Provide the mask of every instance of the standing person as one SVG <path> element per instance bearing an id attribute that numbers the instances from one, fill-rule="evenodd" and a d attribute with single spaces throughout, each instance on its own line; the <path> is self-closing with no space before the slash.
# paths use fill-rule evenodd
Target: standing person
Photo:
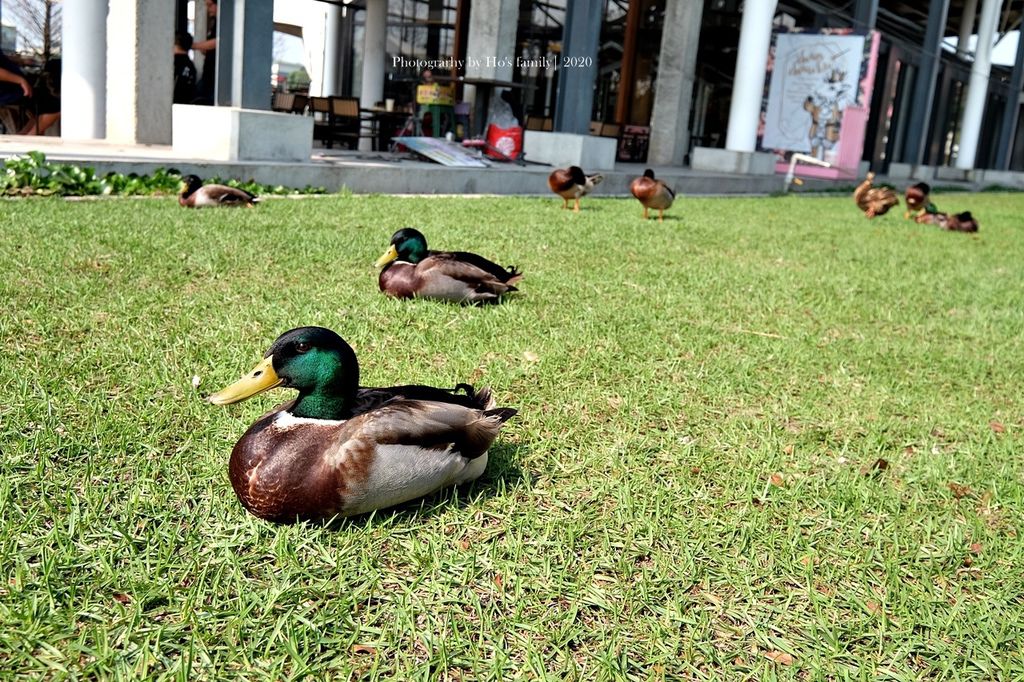
<path id="1" fill-rule="evenodd" d="M 180 32 L 175 35 L 174 52 L 174 86 L 173 103 L 190 104 L 196 100 L 197 94 L 196 77 L 197 71 L 194 63 L 187 53 L 193 42 L 192 36 L 186 32 Z"/>
<path id="2" fill-rule="evenodd" d="M 215 92 L 217 32 L 217 0 L 205 0 L 207 15 L 207 35 L 205 40 L 193 43 L 192 48 L 205 53 L 203 71 L 197 87 L 198 91 L 196 104 L 213 104 Z"/>

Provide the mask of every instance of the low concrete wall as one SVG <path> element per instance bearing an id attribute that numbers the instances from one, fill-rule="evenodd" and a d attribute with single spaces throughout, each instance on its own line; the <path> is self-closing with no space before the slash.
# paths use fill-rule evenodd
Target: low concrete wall
<path id="1" fill-rule="evenodd" d="M 291 114 L 227 107 L 218 107 L 174 104 L 172 110 L 174 152 L 182 156 L 227 161 L 252 160 L 287 161 L 307 161 L 312 153 L 313 118 Z"/>
<path id="2" fill-rule="evenodd" d="M 719 173 L 763 175 L 771 175 L 776 173 L 776 158 L 774 154 L 755 152 L 739 152 L 730 150 L 715 148 L 695 147 L 691 156 L 691 163 L 693 170 L 706 171 Z"/>
<path id="3" fill-rule="evenodd" d="M 530 161 L 549 164 L 557 167 L 578 166 L 587 171 L 614 169 L 617 139 L 558 132 L 547 132 L 527 130 L 524 134 L 524 155 Z"/>

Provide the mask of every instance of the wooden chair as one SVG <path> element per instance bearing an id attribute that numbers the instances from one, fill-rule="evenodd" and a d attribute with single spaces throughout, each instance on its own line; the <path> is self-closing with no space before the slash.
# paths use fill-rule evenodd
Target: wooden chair
<path id="1" fill-rule="evenodd" d="M 272 105 L 272 111 L 292 113 L 295 97 L 294 93 L 276 92 L 273 94 Z"/>
<path id="2" fill-rule="evenodd" d="M 313 141 L 320 141 L 325 143 L 328 148 L 332 148 L 333 142 L 331 135 L 330 112 L 330 100 L 326 97 L 310 97 L 308 104 L 310 114 L 314 120 Z"/>
<path id="3" fill-rule="evenodd" d="M 292 106 L 290 110 L 291 113 L 300 114 L 305 114 L 306 109 L 309 102 L 309 96 L 301 94 L 293 94 Z"/>
<path id="4" fill-rule="evenodd" d="M 335 140 L 348 143 L 350 149 L 355 149 L 362 134 L 362 119 L 360 111 L 360 99 L 353 97 L 329 97 L 329 121 L 332 134 L 327 144 L 329 149 Z"/>

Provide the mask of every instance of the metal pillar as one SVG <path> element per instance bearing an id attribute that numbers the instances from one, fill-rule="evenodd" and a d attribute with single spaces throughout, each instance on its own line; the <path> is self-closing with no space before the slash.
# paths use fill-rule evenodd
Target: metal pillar
<path id="1" fill-rule="evenodd" d="M 1010 163 L 1021 106 L 1021 97 L 1024 86 L 1024 36 L 1020 36 L 1018 43 L 1016 55 L 1011 77 L 1010 88 L 1003 114 L 999 137 L 995 166 L 996 170 L 1008 170 Z"/>
<path id="2" fill-rule="evenodd" d="M 879 0 L 856 0 L 854 11 L 853 28 L 859 32 L 865 32 L 873 30 L 875 27 L 877 19 Z"/>
<path id="3" fill-rule="evenodd" d="M 977 0 L 965 0 L 958 37 L 957 48 L 957 55 L 964 59 L 969 53 L 968 49 L 969 39 L 973 32 L 973 27 L 975 16 L 977 12 Z"/>
<path id="4" fill-rule="evenodd" d="M 563 50 L 559 59 L 574 60 L 573 66 L 561 66 L 560 71 L 554 125 L 555 131 L 588 135 L 593 107 L 594 85 L 597 73 L 598 46 L 604 5 L 586 0 L 569 0 L 563 34 Z"/>
<path id="5" fill-rule="evenodd" d="M 61 136 L 66 139 L 103 139 L 106 131 L 107 0 L 79 0 L 63 4 L 63 18 L 61 92 Z"/>
<path id="6" fill-rule="evenodd" d="M 214 101 L 218 105 L 268 111 L 271 107 L 271 74 L 273 39 L 273 4 L 264 0 L 220 0 L 218 4 L 217 45 L 217 75 Z"/>
<path id="7" fill-rule="evenodd" d="M 777 0 L 763 0 L 759 2 L 747 2 L 742 17 L 741 30 L 727 132 L 726 149 L 733 151 L 755 152 L 772 27 Z"/>
<path id="8" fill-rule="evenodd" d="M 984 112 L 988 95 L 989 77 L 991 70 L 991 57 L 994 37 L 999 16 L 1002 0 L 984 0 L 979 21 L 977 47 L 969 81 L 967 95 L 960 126 L 961 130 L 958 153 L 955 165 L 960 169 L 970 169 L 974 167 L 978 149 Z"/>
<path id="9" fill-rule="evenodd" d="M 915 78 L 909 119 L 905 128 L 906 134 L 902 158 L 907 163 L 918 166 L 922 163 L 925 149 L 941 52 L 941 42 L 948 12 L 949 0 L 931 0 L 929 7 L 928 18 L 922 50 L 922 59 Z"/>

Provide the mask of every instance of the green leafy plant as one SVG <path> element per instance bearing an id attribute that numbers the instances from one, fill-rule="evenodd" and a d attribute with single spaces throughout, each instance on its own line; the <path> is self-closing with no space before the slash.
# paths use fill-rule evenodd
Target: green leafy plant
<path id="1" fill-rule="evenodd" d="M 178 193 L 181 181 L 181 173 L 175 169 L 158 168 L 151 175 L 127 174 L 112 172 L 100 175 L 91 167 L 48 162 L 44 154 L 33 150 L 26 155 L 12 157 L 3 162 L 3 171 L 0 175 L 0 194 L 10 196 L 50 195 L 65 196 L 136 195 L 169 195 Z M 266 185 L 253 181 L 243 182 L 233 179 L 216 178 L 206 180 L 244 189 L 257 195 L 326 194 L 325 188 L 307 186 L 300 189 L 276 185 Z"/>

